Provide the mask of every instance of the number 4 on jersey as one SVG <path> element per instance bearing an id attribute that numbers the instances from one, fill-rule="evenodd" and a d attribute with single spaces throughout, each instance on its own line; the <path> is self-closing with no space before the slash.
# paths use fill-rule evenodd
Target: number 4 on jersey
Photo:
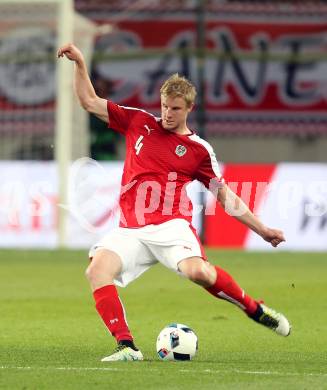
<path id="1" fill-rule="evenodd" d="M 138 155 L 139 154 L 142 147 L 143 147 L 143 143 L 141 142 L 144 137 L 142 134 L 138 139 L 135 144 L 136 155 Z"/>

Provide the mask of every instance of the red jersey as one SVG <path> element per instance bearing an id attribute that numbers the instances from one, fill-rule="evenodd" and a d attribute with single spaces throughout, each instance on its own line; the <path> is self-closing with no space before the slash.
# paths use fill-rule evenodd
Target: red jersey
<path id="1" fill-rule="evenodd" d="M 200 181 L 208 188 L 214 183 L 216 187 L 222 185 L 224 181 L 220 172 L 215 154 L 210 144 L 202 139 L 193 132 L 186 135 L 180 135 L 163 129 L 161 119 L 143 110 L 129 107 L 120 106 L 108 100 L 107 106 L 109 117 L 109 127 L 123 134 L 126 138 L 126 156 L 121 184 L 120 203 L 121 214 L 120 227 L 138 227 L 153 224 L 158 224 L 176 218 L 184 218 L 191 224 L 192 218 L 192 204 L 186 193 L 186 186 L 194 180 Z"/>

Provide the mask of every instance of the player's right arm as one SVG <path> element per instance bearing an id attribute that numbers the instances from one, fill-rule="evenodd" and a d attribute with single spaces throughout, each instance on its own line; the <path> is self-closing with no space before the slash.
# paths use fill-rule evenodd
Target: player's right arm
<path id="1" fill-rule="evenodd" d="M 76 46 L 70 43 L 60 47 L 57 53 L 58 58 L 66 56 L 65 57 L 74 62 L 74 89 L 81 105 L 86 111 L 95 115 L 105 122 L 109 123 L 109 119 L 107 107 L 107 100 L 99 97 L 96 93 L 89 77 L 86 64 L 82 53 Z"/>

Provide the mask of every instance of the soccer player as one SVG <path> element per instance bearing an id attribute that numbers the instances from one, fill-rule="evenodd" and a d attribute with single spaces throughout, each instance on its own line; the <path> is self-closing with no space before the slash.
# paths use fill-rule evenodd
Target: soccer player
<path id="1" fill-rule="evenodd" d="M 187 118 L 194 105 L 196 90 L 190 81 L 176 74 L 167 79 L 161 87 L 161 119 L 141 109 L 121 106 L 97 96 L 91 83 L 82 53 L 74 44 L 67 44 L 58 49 L 58 57 L 65 57 L 74 62 L 74 87 L 81 106 L 107 123 L 111 128 L 126 136 L 126 157 L 121 185 L 120 204 L 121 214 L 119 227 L 111 231 L 89 250 L 91 261 L 86 273 L 92 289 L 96 308 L 104 323 L 117 342 L 117 347 L 113 353 L 101 361 L 142 360 L 143 356 L 134 343 L 132 334 L 128 326 L 123 305 L 118 295 L 116 286 L 125 287 L 155 263 L 159 262 L 204 288 L 215 297 L 229 301 L 243 310 L 248 317 L 283 336 L 288 336 L 291 328 L 285 316 L 257 301 L 247 294 L 225 270 L 208 262 L 199 238 L 191 224 L 192 206 L 186 194 L 186 185 L 194 180 L 199 180 L 212 192 L 225 210 L 250 228 L 275 248 L 284 240 L 283 232 L 266 226 L 258 220 L 238 196 L 229 189 L 220 173 L 215 154 L 211 146 L 187 127 Z"/>

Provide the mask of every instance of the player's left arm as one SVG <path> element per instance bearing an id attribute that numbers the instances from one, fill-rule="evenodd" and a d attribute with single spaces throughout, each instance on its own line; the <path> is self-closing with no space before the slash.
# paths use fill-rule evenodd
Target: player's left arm
<path id="1" fill-rule="evenodd" d="M 268 242 L 270 242 L 273 247 L 277 247 L 281 242 L 285 241 L 284 235 L 282 231 L 275 229 L 270 228 L 266 226 L 255 216 L 241 199 L 224 183 L 218 190 L 217 195 L 217 199 L 226 212 L 230 215 L 234 217 L 259 235 Z"/>

